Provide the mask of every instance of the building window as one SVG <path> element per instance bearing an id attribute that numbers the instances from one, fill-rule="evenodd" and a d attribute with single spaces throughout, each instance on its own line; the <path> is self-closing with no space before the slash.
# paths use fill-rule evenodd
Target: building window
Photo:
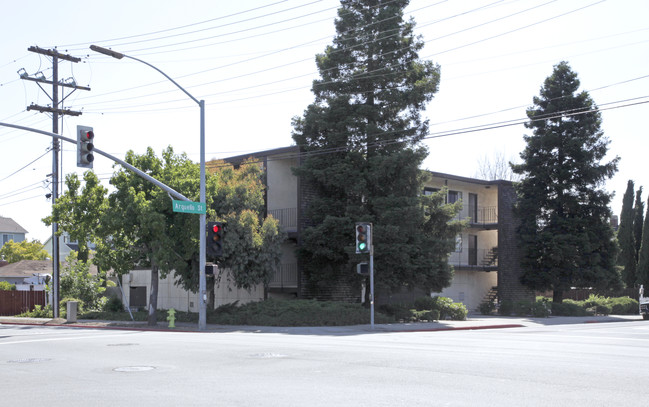
<path id="1" fill-rule="evenodd" d="M 454 191 L 450 190 L 448 193 L 448 197 L 447 202 L 450 203 L 454 203 L 462 199 L 462 192 L 458 191 Z"/>
<path id="2" fill-rule="evenodd" d="M 425 187 L 423 193 L 424 196 L 427 196 L 432 195 L 440 190 L 439 188 L 427 187 Z"/>
<path id="3" fill-rule="evenodd" d="M 15 239 L 13 234 L 3 234 L 2 237 L 2 245 L 3 245 L 8 242 Z"/>

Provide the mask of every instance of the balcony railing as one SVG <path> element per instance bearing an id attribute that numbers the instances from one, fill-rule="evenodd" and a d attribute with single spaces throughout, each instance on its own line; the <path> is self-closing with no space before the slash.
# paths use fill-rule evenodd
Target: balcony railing
<path id="1" fill-rule="evenodd" d="M 449 264 L 453 265 L 456 269 L 467 269 L 489 271 L 497 269 L 498 263 L 498 248 L 495 247 L 490 249 L 465 249 L 461 252 L 453 252 L 449 257 Z"/>
<path id="2" fill-rule="evenodd" d="M 498 223 L 498 215 L 496 206 L 490 206 L 486 207 L 478 207 L 475 212 L 469 210 L 468 218 L 470 218 L 470 223 L 474 225 L 493 225 Z M 467 217 L 462 217 L 463 220 Z"/>
<path id="3" fill-rule="evenodd" d="M 297 282 L 298 276 L 296 263 L 288 263 L 284 264 L 281 264 L 279 269 L 275 273 L 269 285 L 270 288 L 297 288 Z"/>
<path id="4" fill-rule="evenodd" d="M 288 232 L 292 232 L 297 231 L 297 208 L 284 208 L 278 209 L 269 210 L 268 214 L 273 216 L 274 218 L 278 220 L 283 229 Z"/>

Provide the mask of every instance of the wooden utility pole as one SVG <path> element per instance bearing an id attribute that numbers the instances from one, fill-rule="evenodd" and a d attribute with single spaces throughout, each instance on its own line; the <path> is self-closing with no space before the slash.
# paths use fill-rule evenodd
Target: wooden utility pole
<path id="1" fill-rule="evenodd" d="M 59 60 L 64 60 L 76 63 L 82 59 L 69 55 L 59 53 L 56 49 L 50 50 L 33 46 L 28 48 L 28 51 L 46 55 L 52 57 L 53 71 L 52 81 L 49 81 L 43 78 L 32 78 L 27 75 L 21 75 L 21 79 L 34 81 L 47 95 L 47 93 L 40 84 L 43 83 L 52 85 L 52 96 L 48 95 L 52 101 L 52 106 L 29 105 L 26 110 L 36 110 L 42 113 L 47 112 L 52 114 L 53 121 L 52 132 L 59 135 L 59 116 L 65 115 L 78 116 L 82 113 L 59 108 L 59 104 L 63 102 L 67 96 L 62 98 L 59 102 L 59 87 L 65 87 L 73 89 L 68 96 L 77 89 L 86 90 L 91 90 L 87 87 L 77 86 L 74 81 L 68 82 L 60 82 L 58 76 L 58 64 Z M 59 269 L 60 263 L 59 254 L 58 223 L 52 222 L 52 246 L 53 278 L 52 303 L 54 319 L 59 317 L 59 298 L 60 276 Z M 58 197 L 59 187 L 59 141 L 53 138 L 52 183 L 52 205 L 54 205 Z"/>

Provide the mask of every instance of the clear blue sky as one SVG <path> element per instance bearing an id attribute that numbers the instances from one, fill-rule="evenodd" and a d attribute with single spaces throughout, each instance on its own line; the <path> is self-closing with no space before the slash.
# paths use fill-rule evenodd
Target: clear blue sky
<path id="1" fill-rule="evenodd" d="M 52 73 L 50 59 L 26 50 L 34 44 L 83 58 L 80 64 L 60 63 L 60 78 L 71 78 L 92 91 L 79 90 L 66 97 L 64 107 L 84 112 L 80 117 L 64 117 L 61 134 L 74 139 L 76 124 L 94 126 L 96 147 L 122 158 L 129 149 L 141 154 L 150 145 L 158 154 L 169 145 L 199 161 L 199 118 L 197 105 L 151 68 L 131 60 L 116 60 L 89 51 L 89 44 L 102 45 L 147 61 L 173 77 L 195 97 L 206 101 L 207 159 L 291 145 L 291 117 L 300 115 L 313 98 L 310 89 L 312 80 L 318 78 L 313 56 L 323 51 L 335 32 L 333 23 L 338 2 L 333 0 L 177 1 L 125 1 L 100 2 L 65 0 L 57 2 L 5 3 L 0 20 L 2 51 L 0 58 L 0 121 L 51 131 L 51 117 L 25 109 L 31 103 L 47 105 L 50 99 L 34 82 L 19 80 L 17 71 L 23 67 L 30 76 L 40 71 L 49 78 Z M 465 128 L 497 126 L 507 121 L 525 119 L 525 111 L 556 63 L 566 59 L 602 110 L 604 134 L 611 140 L 610 157 L 621 156 L 620 171 L 605 187 L 617 193 L 612 210 L 618 214 L 628 178 L 649 190 L 648 143 L 643 118 L 649 114 L 649 2 L 643 0 L 503 0 L 446 1 L 412 0 L 405 15 L 413 17 L 426 45 L 420 56 L 440 64 L 442 73 L 440 90 L 423 114 L 431 123 L 431 138 L 425 141 L 431 152 L 425 163 L 426 169 L 471 177 L 477 173 L 479 161 L 499 154 L 515 161 L 524 146 L 522 136 L 530 131 L 519 125 L 440 137 Z M 29 231 L 28 238 L 44 241 L 51 232 L 39 220 L 49 214 L 47 175 L 51 172 L 50 138 L 0 127 L 0 216 L 11 217 Z M 62 159 L 63 173 L 78 172 L 74 146 L 66 143 Z M 94 170 L 107 184 L 113 163 L 98 156 Z"/>

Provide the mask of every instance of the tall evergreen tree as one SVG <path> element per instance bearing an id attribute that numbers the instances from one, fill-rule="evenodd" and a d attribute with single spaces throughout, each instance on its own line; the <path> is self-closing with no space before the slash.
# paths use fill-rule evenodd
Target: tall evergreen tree
<path id="1" fill-rule="evenodd" d="M 533 135 L 524 137 L 527 145 L 521 155 L 523 164 L 513 165 L 513 171 L 524 176 L 518 187 L 519 199 L 516 211 L 521 221 L 518 231 L 522 252 L 523 283 L 531 289 L 552 290 L 554 301 L 562 302 L 564 291 L 573 286 L 587 286 L 610 287 L 618 281 L 615 269 L 616 247 L 610 221 L 611 213 L 609 207 L 611 195 L 602 189 L 602 184 L 617 171 L 618 157 L 607 163 L 601 163 L 607 152 L 609 143 L 600 128 L 601 116 L 595 104 L 586 91 L 578 92 L 580 82 L 566 61 L 555 66 L 552 75 L 546 79 L 538 97 L 533 98 L 534 105 L 527 110 L 529 121 L 525 126 L 533 131 Z"/>
<path id="2" fill-rule="evenodd" d="M 642 200 L 642 185 L 636 192 L 635 198 L 634 213 L 633 229 L 635 245 L 635 256 L 637 262 L 641 245 L 643 229 L 644 219 L 644 203 Z"/>
<path id="3" fill-rule="evenodd" d="M 439 66 L 419 59 L 418 53 L 425 43 L 413 34 L 414 20 L 404 20 L 403 11 L 409 0 L 342 0 L 335 23 L 337 33 L 332 43 L 315 59 L 321 78 L 312 83 L 316 101 L 307 107 L 302 117 L 295 118 L 293 139 L 306 155 L 296 173 L 314 192 L 307 215 L 312 227 L 305 229 L 299 255 L 312 288 L 322 283 L 328 286 L 337 281 L 348 281 L 356 277 L 348 266 L 353 256 L 354 221 L 370 221 L 374 223 L 375 266 L 377 284 L 392 287 L 422 283 L 429 288 L 440 289 L 450 283 L 451 274 L 446 263 L 431 267 L 430 259 L 450 248 L 427 244 L 432 235 L 425 231 L 426 213 L 436 213 L 446 221 L 453 219 L 435 211 L 425 211 L 422 196 L 422 173 L 419 168 L 428 151 L 420 142 L 428 131 L 428 122 L 421 119 L 420 112 L 437 91 L 439 82 Z M 437 231 L 440 242 L 452 241 L 458 226 L 454 225 L 449 230 Z"/>
<path id="4" fill-rule="evenodd" d="M 636 268 L 637 276 L 637 283 L 642 284 L 649 289 L 649 198 L 648 200 L 647 211 L 645 215 L 644 220 L 643 231 L 641 241 L 641 247 L 638 258 L 637 269 Z"/>
<path id="5" fill-rule="evenodd" d="M 633 207 L 634 199 L 634 184 L 632 180 L 629 180 L 627 186 L 623 199 L 622 211 L 620 217 L 620 225 L 618 229 L 617 236 L 618 242 L 620 249 L 617 260 L 617 264 L 623 267 L 622 274 L 622 278 L 626 285 L 630 287 L 634 286 L 637 278 L 636 273 L 635 239 L 634 228 L 634 211 Z"/>

